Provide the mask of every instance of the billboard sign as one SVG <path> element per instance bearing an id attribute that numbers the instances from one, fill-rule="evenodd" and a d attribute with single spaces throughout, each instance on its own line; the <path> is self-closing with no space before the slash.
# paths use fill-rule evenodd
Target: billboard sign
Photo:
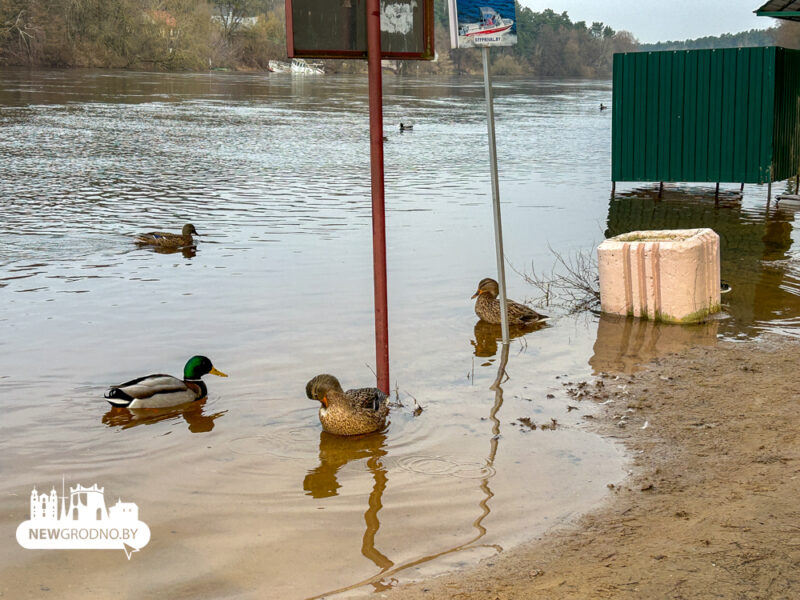
<path id="1" fill-rule="evenodd" d="M 290 58 L 367 58 L 366 0 L 286 0 L 287 51 Z M 434 60 L 434 47 L 433 0 L 381 0 L 381 59 Z"/>
<path id="2" fill-rule="evenodd" d="M 512 46 L 516 44 L 517 40 L 515 0 L 448 0 L 450 19 L 451 47 L 458 48 L 504 46 Z"/>

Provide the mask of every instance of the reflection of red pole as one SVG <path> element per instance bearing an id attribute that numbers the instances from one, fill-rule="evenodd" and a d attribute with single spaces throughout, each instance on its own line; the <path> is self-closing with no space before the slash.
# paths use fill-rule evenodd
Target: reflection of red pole
<path id="1" fill-rule="evenodd" d="M 374 299 L 377 375 L 377 386 L 385 393 L 389 394 L 388 321 L 387 296 L 386 253 L 384 202 L 384 173 L 382 103 L 382 85 L 380 31 L 380 0 L 367 0 L 367 38 L 370 122 L 371 181 L 372 203 L 373 243 Z"/>

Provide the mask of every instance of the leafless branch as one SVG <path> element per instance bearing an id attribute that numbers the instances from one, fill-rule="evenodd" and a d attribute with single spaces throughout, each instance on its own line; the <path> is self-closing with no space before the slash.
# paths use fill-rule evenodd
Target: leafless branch
<path id="1" fill-rule="evenodd" d="M 597 263 L 592 252 L 579 251 L 572 255 L 567 257 L 554 250 L 548 243 L 548 248 L 555 257 L 555 261 L 549 273 L 538 274 L 532 263 L 530 273 L 521 272 L 511 265 L 512 269 L 520 275 L 528 283 L 538 289 L 541 295 L 534 300 L 538 303 L 550 306 L 558 306 L 566 308 L 569 313 L 575 313 L 587 310 L 593 310 L 598 307 L 600 299 L 598 269 Z"/>

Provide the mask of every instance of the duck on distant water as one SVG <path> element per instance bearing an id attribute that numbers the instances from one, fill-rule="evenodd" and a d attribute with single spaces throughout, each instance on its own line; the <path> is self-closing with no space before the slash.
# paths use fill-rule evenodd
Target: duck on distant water
<path id="1" fill-rule="evenodd" d="M 413 124 L 404 124 L 402 121 L 399 126 L 400 131 L 409 131 L 413 130 Z"/>
<path id="2" fill-rule="evenodd" d="M 501 316 L 500 301 L 496 298 L 499 294 L 499 284 L 491 278 L 485 278 L 479 282 L 478 289 L 472 297 L 477 299 L 475 306 L 475 313 L 483 320 L 492 324 L 501 324 Z M 509 326 L 525 327 L 542 322 L 549 317 L 540 314 L 528 307 L 507 298 L 508 322 Z"/>
<path id="3" fill-rule="evenodd" d="M 192 234 L 199 235 L 192 224 L 187 224 L 183 226 L 181 234 L 162 232 L 150 232 L 137 235 L 136 240 L 137 243 L 156 246 L 166 248 L 179 248 L 193 245 L 193 241 Z"/>
<path id="4" fill-rule="evenodd" d="M 184 370 L 184 380 L 165 374 L 155 374 L 142 377 L 111 387 L 104 396 L 110 404 L 117 407 L 136 408 L 163 408 L 175 406 L 204 398 L 207 394 L 207 388 L 201 377 L 207 374 L 211 374 L 227 378 L 226 374 L 216 369 L 208 358 L 204 356 L 194 356 L 187 361 Z"/>
<path id="5" fill-rule="evenodd" d="M 307 398 L 320 401 L 319 418 L 324 431 L 338 435 L 357 435 L 371 433 L 384 427 L 389 411 L 388 396 L 377 388 L 363 388 L 344 391 L 337 378 L 329 374 L 321 374 L 309 380 L 306 386 Z"/>
<path id="6" fill-rule="evenodd" d="M 603 103 L 600 103 L 600 109 L 601 111 L 607 109 L 607 105 L 606 107 Z"/>

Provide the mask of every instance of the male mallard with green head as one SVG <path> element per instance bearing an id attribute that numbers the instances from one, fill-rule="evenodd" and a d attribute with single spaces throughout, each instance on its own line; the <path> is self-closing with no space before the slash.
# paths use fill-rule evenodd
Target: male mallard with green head
<path id="1" fill-rule="evenodd" d="M 389 408 L 387 395 L 376 388 L 363 388 L 344 391 L 336 377 L 328 374 L 321 374 L 311 379 L 306 386 L 307 397 L 320 402 L 319 417 L 324 431 L 338 435 L 358 435 L 374 432 L 384 427 Z"/>
<path id="2" fill-rule="evenodd" d="M 136 237 L 136 242 L 140 244 L 144 244 L 167 248 L 179 248 L 193 245 L 193 241 L 192 234 L 199 235 L 192 224 L 187 224 L 183 226 L 181 234 L 162 232 L 151 232 L 140 234 Z"/>
<path id="3" fill-rule="evenodd" d="M 499 294 L 499 287 L 498 282 L 490 278 L 485 278 L 479 282 L 478 289 L 472 298 L 477 298 L 475 305 L 475 313 L 483 320 L 492 324 L 501 324 L 501 316 L 500 301 L 496 298 Z M 540 314 L 528 307 L 507 298 L 508 326 L 525 327 L 539 323 L 547 319 L 546 315 Z"/>
<path id="4" fill-rule="evenodd" d="M 116 407 L 139 408 L 166 408 L 202 399 L 207 396 L 207 388 L 201 377 L 207 374 L 211 374 L 227 378 L 227 375 L 216 369 L 208 358 L 204 356 L 192 356 L 185 365 L 183 380 L 164 374 L 155 374 L 142 377 L 111 387 L 105 395 L 109 403 Z"/>

